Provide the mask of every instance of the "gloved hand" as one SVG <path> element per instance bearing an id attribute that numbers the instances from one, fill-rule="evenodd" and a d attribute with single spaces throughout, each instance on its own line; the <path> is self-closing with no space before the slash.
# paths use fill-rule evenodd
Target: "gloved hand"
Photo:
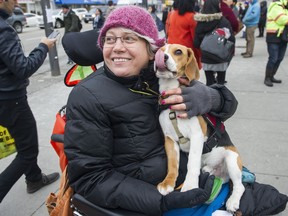
<path id="1" fill-rule="evenodd" d="M 207 113 L 211 111 L 218 111 L 220 107 L 221 103 L 221 98 L 220 93 L 216 90 L 207 86 L 199 81 L 193 80 L 190 85 L 189 87 L 186 87 L 182 89 L 182 96 L 184 100 L 184 102 L 186 106 L 186 110 L 189 118 Z"/>
<path id="2" fill-rule="evenodd" d="M 184 192 L 174 191 L 165 196 L 163 196 L 162 203 L 162 211 L 164 212 L 172 209 L 183 208 L 188 208 L 193 207 L 197 205 L 205 203 L 209 198 L 213 187 L 214 179 L 214 175 L 209 175 L 209 173 L 205 173 L 203 174 L 201 173 L 199 177 L 199 188 L 194 189 Z"/>

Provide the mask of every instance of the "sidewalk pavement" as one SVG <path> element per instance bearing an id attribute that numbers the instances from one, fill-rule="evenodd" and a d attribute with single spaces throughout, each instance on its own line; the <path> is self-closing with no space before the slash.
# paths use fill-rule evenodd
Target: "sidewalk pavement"
<path id="1" fill-rule="evenodd" d="M 288 118 L 287 110 L 288 104 L 288 52 L 280 67 L 276 77 L 282 79 L 282 84 L 275 84 L 273 88 L 267 87 L 263 84 L 265 67 L 268 59 L 266 48 L 265 38 L 256 38 L 254 57 L 245 59 L 239 54 L 245 51 L 245 39 L 240 38 L 240 33 L 237 37 L 236 49 L 236 53 L 227 72 L 227 86 L 235 95 L 239 103 L 237 111 L 234 116 L 227 121 L 225 125 L 230 137 L 239 150 L 245 166 L 253 172 L 256 173 L 257 181 L 263 183 L 272 185 L 282 193 L 288 194 L 288 159 L 287 154 L 288 136 L 287 138 Z M 32 76 L 30 85 L 28 98 L 36 119 L 38 127 L 40 151 L 38 159 L 43 172 L 48 173 L 59 171 L 58 158 L 51 146 L 49 142 L 57 111 L 66 103 L 71 88 L 66 87 L 63 83 L 63 79 L 65 72 L 70 68 L 65 65 L 61 65 L 61 75 L 57 77 L 52 77 L 49 71 Z M 46 216 L 48 215 L 45 205 L 46 198 L 50 192 L 58 192 L 59 181 L 48 186 L 33 194 L 27 194 L 24 176 L 16 183 L 0 205 L 0 216 Z M 13 155 L 1 160 L 0 172 L 10 163 L 15 155 Z M 288 215 L 288 209 L 286 209 L 280 216 L 284 216 Z M 203 72 L 201 72 L 201 81 L 205 80 Z"/>

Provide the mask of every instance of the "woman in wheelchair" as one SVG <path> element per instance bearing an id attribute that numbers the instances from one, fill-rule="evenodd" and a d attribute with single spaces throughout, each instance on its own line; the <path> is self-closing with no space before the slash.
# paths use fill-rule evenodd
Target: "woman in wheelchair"
<path id="1" fill-rule="evenodd" d="M 69 96 L 67 107 L 67 120 L 65 128 L 65 151 L 68 161 L 68 173 L 70 185 L 76 193 L 81 195 L 87 200 L 101 207 L 114 209 L 118 208 L 141 213 L 147 215 L 161 215 L 165 212 L 172 209 L 193 207 L 205 203 L 208 199 L 212 189 L 214 176 L 202 175 L 200 183 L 202 187 L 185 192 L 180 192 L 176 190 L 165 196 L 160 195 L 156 187 L 165 177 L 167 165 L 163 136 L 158 120 L 160 109 L 158 102 L 158 82 L 154 70 L 154 55 L 158 48 L 165 44 L 165 39 L 158 38 L 158 31 L 154 20 L 146 10 L 135 6 L 123 6 L 112 11 L 100 32 L 98 39 L 98 45 L 103 50 L 104 66 L 86 78 L 74 87 Z M 192 86 L 188 86 L 189 92 L 184 99 L 180 87 L 165 93 L 170 96 L 165 100 L 165 105 L 174 110 L 182 110 L 183 114 L 179 118 L 191 117 L 187 112 L 199 115 L 209 112 L 225 120 L 234 114 L 237 106 L 237 102 L 233 95 L 226 87 L 218 85 L 210 87 L 197 83 Z M 181 152 L 180 167 L 177 185 L 183 183 L 186 173 L 187 155 Z"/>

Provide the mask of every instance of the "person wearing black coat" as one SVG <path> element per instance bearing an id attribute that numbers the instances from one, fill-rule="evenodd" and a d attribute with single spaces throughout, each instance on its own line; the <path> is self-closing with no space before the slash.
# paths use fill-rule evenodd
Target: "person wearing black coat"
<path id="1" fill-rule="evenodd" d="M 75 13 L 67 4 L 64 4 L 60 7 L 62 7 L 63 16 L 64 20 L 63 23 L 64 21 L 65 34 L 73 32 L 78 32 L 82 29 L 79 29 L 79 19 Z M 67 64 L 72 65 L 73 63 L 73 62 L 68 56 L 68 60 Z"/>
<path id="2" fill-rule="evenodd" d="M 164 31 L 166 35 L 166 21 L 168 16 L 169 10 L 170 9 L 166 6 L 165 6 L 162 11 L 162 20 L 161 20 L 164 26 Z"/>
<path id="3" fill-rule="evenodd" d="M 158 36 L 158 31 L 154 21 L 150 14 L 145 10 L 135 6 L 124 6 L 113 10 L 106 20 L 100 32 L 98 43 L 103 50 L 104 66 L 75 86 L 69 96 L 67 107 L 67 122 L 65 127 L 64 142 L 65 153 L 68 160 L 68 173 L 70 186 L 79 194 L 89 201 L 104 208 L 119 208 L 151 215 L 161 215 L 170 209 L 192 207 L 198 204 L 202 204 L 209 198 L 214 177 L 210 176 L 202 183 L 203 187 L 185 192 L 176 191 L 164 196 L 160 194 L 156 187 L 166 176 L 167 159 L 164 147 L 164 137 L 158 120 L 160 108 L 158 102 L 159 92 L 158 80 L 154 71 L 154 52 L 164 44 L 165 39 Z M 207 87 L 199 82 L 195 82 L 182 93 L 180 88 L 165 93 L 172 96 L 164 100 L 172 109 L 184 110 L 179 118 L 186 118 L 189 112 L 192 116 L 208 112 L 218 116 L 221 120 L 225 120 L 235 113 L 237 106 L 237 101 L 231 92 L 224 86 Z M 181 152 L 181 159 L 180 172 L 177 184 L 183 183 L 187 170 L 187 155 Z"/>
<path id="4" fill-rule="evenodd" d="M 104 18 L 103 13 L 101 9 L 99 8 L 97 8 L 95 12 L 95 17 L 92 23 L 93 29 L 99 31 L 100 29 L 103 25 L 105 21 L 105 16 Z"/>
<path id="5" fill-rule="evenodd" d="M 6 21 L 12 14 L 15 4 L 15 0 L 0 0 L 0 125 L 7 128 L 12 137 L 14 138 L 17 152 L 17 154 L 13 161 L 0 174 L 0 203 L 13 186 L 20 178 L 24 174 L 27 186 L 27 193 L 33 193 L 45 186 L 55 181 L 59 178 L 59 173 L 56 172 L 48 175 L 43 174 L 37 162 L 38 152 L 38 138 L 36 121 L 27 100 L 27 87 L 29 84 L 29 77 L 33 75 L 43 63 L 49 50 L 54 46 L 56 39 L 49 39 L 43 36 L 39 45 L 32 50 L 28 57 L 26 57 L 21 45 L 21 42 L 16 32 Z"/>
<path id="6" fill-rule="evenodd" d="M 148 216 L 159 215 L 170 209 L 190 207 L 203 202 L 207 197 L 209 185 L 206 180 L 206 189 L 193 190 L 181 193 L 175 191 L 166 196 L 162 196 L 155 187 L 166 175 L 166 155 L 164 151 L 162 132 L 158 120 L 158 82 L 153 69 L 153 60 L 149 61 L 148 67 L 142 69 L 139 75 L 123 77 L 115 74 L 119 67 L 114 68 L 112 72 L 108 66 L 107 51 L 111 49 L 116 53 L 123 55 L 135 48 L 124 43 L 122 35 L 117 33 L 118 38 L 114 40 L 117 44 L 106 44 L 104 56 L 104 67 L 98 70 L 77 85 L 69 96 L 67 107 L 67 124 L 65 128 L 65 153 L 68 159 L 68 173 L 70 185 L 76 193 L 81 195 L 92 204 L 106 208 L 140 212 Z M 80 33 L 73 33 L 65 35 L 62 40 L 66 53 L 77 63 L 81 65 L 88 65 L 97 64 L 103 60 L 102 52 L 104 39 L 102 35 L 107 35 L 107 30 L 112 28 L 113 23 L 126 28 L 121 30 L 127 31 L 126 26 L 132 24 L 129 28 L 146 35 L 144 41 L 152 37 L 154 41 L 162 43 L 155 25 L 149 16 L 140 16 L 139 10 L 124 7 L 118 12 L 116 8 L 104 25 L 98 41 L 101 49 L 84 44 L 96 44 L 99 32 L 93 30 Z M 213 85 L 208 87 L 198 82 L 187 88 L 187 95 L 178 92 L 173 98 L 187 99 L 177 105 L 171 105 L 172 109 L 184 107 L 196 115 L 203 112 L 203 107 L 208 112 L 224 121 L 232 116 L 236 110 L 238 102 L 230 91 L 224 85 Z M 277 214 L 285 209 L 287 201 L 287 196 L 280 193 L 272 186 L 256 183 L 245 184 L 246 190 L 241 200 L 240 209 L 243 215 L 252 215 L 259 216 Z M 177 185 L 182 182 L 186 173 L 187 155 L 181 153 L 180 170 Z M 207 110 L 207 106 L 212 106 L 209 97 L 211 88 L 220 94 L 221 102 L 214 98 L 212 104 L 215 105 Z M 200 95 L 209 90 L 209 96 L 201 99 Z M 165 100 L 169 105 L 176 102 L 169 98 Z M 193 102 L 193 98 L 199 98 L 198 102 Z M 168 95 L 176 93 L 172 90 Z M 129 19 L 134 22 L 125 22 Z M 149 30 L 144 30 L 147 25 Z M 184 110 L 183 115 L 188 115 Z M 146 20 L 144 25 L 142 19 Z"/>
<path id="7" fill-rule="evenodd" d="M 266 25 L 267 13 L 267 1 L 263 0 L 265 1 L 260 2 L 260 17 L 258 25 L 259 33 L 260 34 L 256 37 L 263 37 L 264 35 L 264 30 Z"/>
<path id="8" fill-rule="evenodd" d="M 219 28 L 226 29 L 228 36 L 228 40 L 235 43 L 235 39 L 232 28 L 229 21 L 222 15 L 218 0 L 206 0 L 203 6 L 202 12 L 195 15 L 195 20 L 197 21 L 197 25 L 195 31 L 194 47 L 199 48 L 206 34 L 210 34 L 214 29 Z M 228 67 L 231 60 L 226 62 L 220 62 L 216 60 L 210 56 L 202 53 L 201 61 L 203 66 L 203 70 L 205 71 L 206 81 L 206 85 L 210 86 L 215 83 L 224 84 L 226 75 L 226 71 Z"/>

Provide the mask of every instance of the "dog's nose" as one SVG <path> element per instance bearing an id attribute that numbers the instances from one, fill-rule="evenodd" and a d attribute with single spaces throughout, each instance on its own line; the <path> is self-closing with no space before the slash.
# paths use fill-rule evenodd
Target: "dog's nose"
<path id="1" fill-rule="evenodd" d="M 166 54 L 164 54 L 164 62 L 166 62 L 169 58 L 170 57 Z"/>

